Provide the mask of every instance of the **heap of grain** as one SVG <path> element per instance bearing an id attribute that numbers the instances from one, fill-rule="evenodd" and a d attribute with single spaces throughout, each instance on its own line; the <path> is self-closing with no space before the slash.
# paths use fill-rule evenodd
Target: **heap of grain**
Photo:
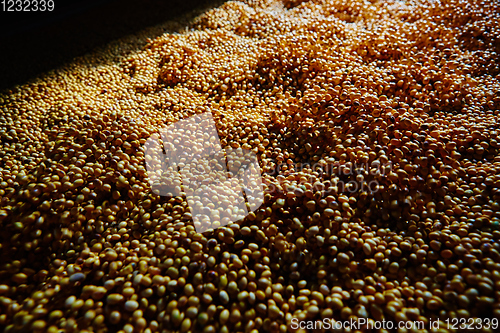
<path id="1" fill-rule="evenodd" d="M 0 324 L 9 332 L 23 331 L 74 332 L 109 331 L 132 332 L 287 332 L 293 318 L 304 319 L 423 321 L 428 331 L 430 320 L 453 318 L 500 318 L 500 152 L 499 148 L 500 84 L 500 10 L 497 2 L 452 0 L 445 3 L 430 1 L 250 1 L 229 2 L 198 17 L 186 31 L 153 37 L 143 49 L 120 53 L 130 40 L 83 58 L 59 70 L 1 95 L 0 264 Z M 253 150 L 258 156 L 266 186 L 265 204 L 242 220 L 203 234 L 196 233 L 185 197 L 162 197 L 152 193 L 145 170 L 143 143 L 163 125 L 211 110 L 223 146 Z"/>

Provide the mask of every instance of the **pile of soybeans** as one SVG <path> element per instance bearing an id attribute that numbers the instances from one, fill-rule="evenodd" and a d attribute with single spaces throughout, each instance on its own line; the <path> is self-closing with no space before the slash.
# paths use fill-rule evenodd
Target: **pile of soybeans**
<path id="1" fill-rule="evenodd" d="M 325 320 L 379 322 L 422 322 L 425 328 L 403 326 L 398 332 L 454 331 L 450 324 L 462 321 L 485 332 L 495 332 L 500 316 L 500 7 L 498 1 L 474 0 L 424 1 L 298 0 L 249 0 L 227 2 L 183 24 L 171 24 L 177 31 L 142 33 L 119 41 L 0 95 L 0 325 L 7 332 L 244 332 L 329 331 L 314 324 Z M 159 196 L 152 191 L 147 176 L 143 143 L 162 127 L 209 110 L 213 115 L 222 146 L 252 150 L 258 156 L 265 190 L 264 203 L 244 219 L 201 234 L 196 232 L 185 196 Z M 227 201 L 222 192 L 214 200 Z"/>

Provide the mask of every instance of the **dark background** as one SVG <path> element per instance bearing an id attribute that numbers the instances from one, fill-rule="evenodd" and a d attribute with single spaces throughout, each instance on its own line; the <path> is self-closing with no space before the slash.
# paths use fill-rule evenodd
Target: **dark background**
<path id="1" fill-rule="evenodd" d="M 174 18 L 197 8 L 202 8 L 221 1 L 206 0 L 72 0 L 54 0 L 55 8 L 53 12 L 4 12 L 0 2 L 0 91 L 25 82 L 29 79 L 37 76 L 46 71 L 57 67 L 71 60 L 111 41 Z"/>

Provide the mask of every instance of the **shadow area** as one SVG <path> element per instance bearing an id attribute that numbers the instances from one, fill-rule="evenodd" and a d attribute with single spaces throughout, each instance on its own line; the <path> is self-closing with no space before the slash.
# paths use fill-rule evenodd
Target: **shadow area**
<path id="1" fill-rule="evenodd" d="M 188 12 L 214 5 L 221 2 L 216 0 L 102 0 L 92 0 L 60 1 L 54 0 L 54 10 L 24 12 L 8 11 L 6 6 L 0 13 L 0 91 L 24 83 L 28 80 L 59 66 L 98 47 L 103 46 L 112 41 L 147 28 L 178 17 Z"/>

